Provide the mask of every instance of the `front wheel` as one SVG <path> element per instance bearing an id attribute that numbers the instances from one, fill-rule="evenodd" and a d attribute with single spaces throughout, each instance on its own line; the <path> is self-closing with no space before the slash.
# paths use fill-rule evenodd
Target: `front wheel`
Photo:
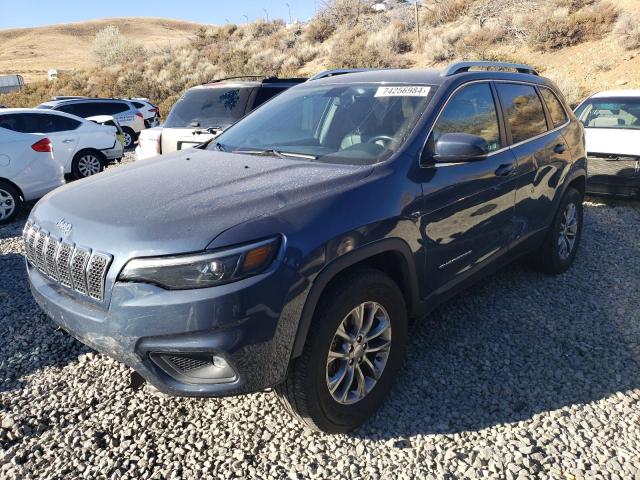
<path id="1" fill-rule="evenodd" d="M 540 248 L 531 258 L 533 265 L 538 269 L 551 274 L 559 274 L 565 272 L 573 262 L 580 242 L 583 223 L 583 196 L 576 188 L 569 188 L 561 200 L 552 224 Z"/>
<path id="2" fill-rule="evenodd" d="M 343 277 L 324 292 L 309 330 L 304 351 L 301 356 L 292 362 L 286 381 L 276 389 L 281 400 L 289 411 L 304 424 L 312 429 L 329 433 L 347 432 L 360 425 L 375 412 L 382 403 L 392 386 L 403 360 L 407 331 L 406 306 L 401 292 L 395 282 L 382 272 L 368 268 L 357 270 Z"/>

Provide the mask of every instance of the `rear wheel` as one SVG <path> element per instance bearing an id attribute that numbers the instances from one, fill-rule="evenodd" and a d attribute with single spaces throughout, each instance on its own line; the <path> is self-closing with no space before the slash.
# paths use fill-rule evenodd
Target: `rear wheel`
<path id="1" fill-rule="evenodd" d="M 20 212 L 23 201 L 19 191 L 12 185 L 8 183 L 0 181 L 0 224 L 5 224 L 14 220 Z"/>
<path id="2" fill-rule="evenodd" d="M 406 340 L 407 320 L 405 303 L 399 288 L 388 276 L 377 270 L 367 268 L 354 271 L 333 284 L 323 295 L 311 325 L 303 354 L 292 362 L 286 381 L 276 389 L 286 408 L 305 425 L 315 430 L 331 433 L 346 432 L 358 426 L 373 414 L 382 403 L 392 386 L 403 359 Z"/>
<path id="3" fill-rule="evenodd" d="M 81 179 L 100 173 L 104 168 L 105 159 L 103 155 L 96 151 L 88 150 L 84 150 L 75 154 L 72 164 L 72 172 L 75 179 Z"/>
<path id="4" fill-rule="evenodd" d="M 532 255 L 531 264 L 538 269 L 547 273 L 558 274 L 565 272 L 571 265 L 575 257 L 580 241 L 583 222 L 583 196 L 577 189 L 569 188 L 562 199 L 552 224 L 541 247 Z"/>

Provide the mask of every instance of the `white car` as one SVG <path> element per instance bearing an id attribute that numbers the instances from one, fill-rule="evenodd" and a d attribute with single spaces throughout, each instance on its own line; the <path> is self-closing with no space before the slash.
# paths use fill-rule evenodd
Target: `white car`
<path id="1" fill-rule="evenodd" d="M 66 174 L 71 174 L 77 179 L 100 173 L 108 162 L 120 159 L 123 154 L 123 149 L 116 135 L 117 131 L 115 127 L 99 125 L 79 117 L 59 111 L 34 109 L 2 109 L 0 113 L 0 127 L 17 132 L 26 133 L 44 133 L 52 142 L 55 158 L 63 167 Z"/>
<path id="2" fill-rule="evenodd" d="M 159 126 L 160 122 L 160 111 L 158 107 L 152 103 L 149 99 L 145 98 L 132 98 L 128 99 L 124 99 L 129 101 L 142 113 L 144 120 L 146 128 L 151 128 Z"/>
<path id="3" fill-rule="evenodd" d="M 143 115 L 129 100 L 79 97 L 55 97 L 52 101 L 41 104 L 36 108 L 44 110 L 59 111 L 85 118 L 101 115 L 109 115 L 114 117 L 122 127 L 125 137 L 125 149 L 133 148 L 140 132 L 146 128 Z"/>
<path id="4" fill-rule="evenodd" d="M 65 181 L 62 167 L 53 157 L 51 140 L 44 135 L 17 132 L 0 127 L 0 224 L 9 223 L 19 214 L 23 202 L 36 200 L 55 188 L 64 185 Z"/>
<path id="5" fill-rule="evenodd" d="M 600 92 L 586 99 L 576 108 L 575 113 L 585 128 L 586 146 L 588 161 L 587 191 L 591 193 L 632 197 L 640 195 L 640 90 L 616 90 Z"/>

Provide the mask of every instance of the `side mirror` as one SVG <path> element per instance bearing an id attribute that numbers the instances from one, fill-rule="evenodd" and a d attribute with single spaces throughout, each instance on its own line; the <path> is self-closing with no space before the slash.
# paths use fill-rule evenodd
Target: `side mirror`
<path id="1" fill-rule="evenodd" d="M 433 161 L 445 163 L 452 162 L 465 162 L 481 160 L 485 158 L 489 152 L 489 147 L 487 142 L 483 137 L 465 133 L 446 133 L 441 135 L 435 144 L 434 148 Z"/>

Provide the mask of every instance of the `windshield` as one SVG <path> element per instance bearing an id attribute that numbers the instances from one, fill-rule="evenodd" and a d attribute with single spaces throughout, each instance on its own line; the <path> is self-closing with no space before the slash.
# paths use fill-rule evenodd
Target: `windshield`
<path id="1" fill-rule="evenodd" d="M 205 88 L 190 89 L 172 108 L 164 126 L 168 128 L 225 128 L 235 122 L 244 115 L 249 96 L 253 88 Z"/>
<path id="2" fill-rule="evenodd" d="M 576 115 L 583 125 L 587 128 L 602 128 L 617 129 L 640 130 L 640 98 L 623 97 L 617 98 L 606 98 L 593 98 L 586 101 L 576 109 Z"/>
<path id="3" fill-rule="evenodd" d="M 373 164 L 389 158 L 402 144 L 417 122 L 433 95 L 434 87 L 423 85 L 384 85 L 367 83 L 363 84 L 331 85 L 295 87 L 281 94 L 243 119 L 226 131 L 206 148 L 231 152 L 260 154 L 345 164 Z"/>

